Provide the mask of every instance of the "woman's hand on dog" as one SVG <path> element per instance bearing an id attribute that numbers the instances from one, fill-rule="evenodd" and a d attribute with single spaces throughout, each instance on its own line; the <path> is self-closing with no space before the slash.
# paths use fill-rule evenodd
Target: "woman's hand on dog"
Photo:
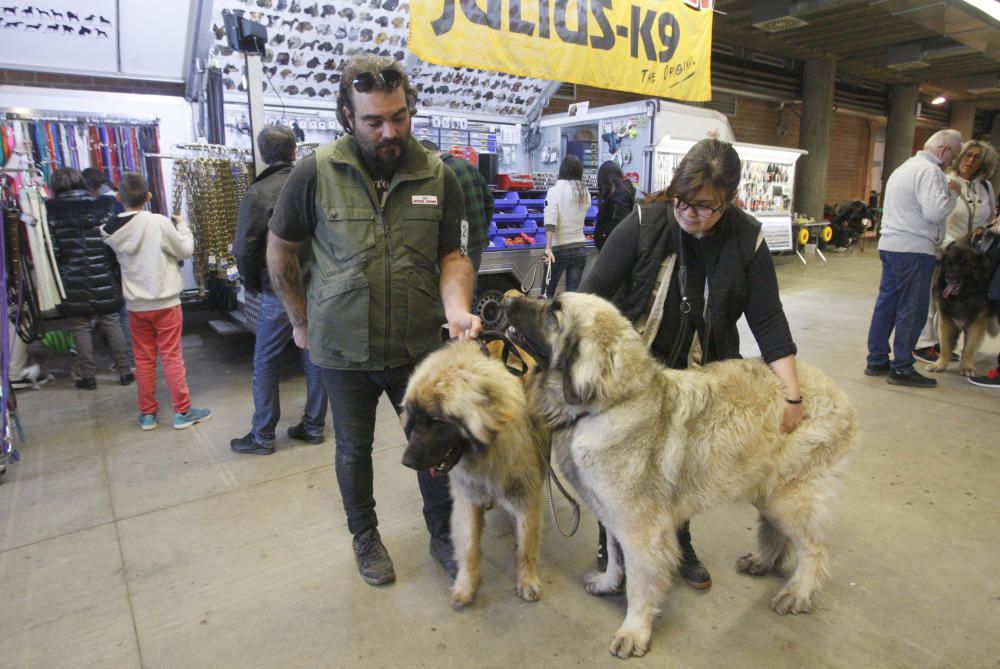
<path id="1" fill-rule="evenodd" d="M 805 416 L 804 405 L 800 403 L 796 404 L 790 404 L 786 403 L 782 424 L 782 432 L 789 433 L 793 431 L 801 422 Z"/>

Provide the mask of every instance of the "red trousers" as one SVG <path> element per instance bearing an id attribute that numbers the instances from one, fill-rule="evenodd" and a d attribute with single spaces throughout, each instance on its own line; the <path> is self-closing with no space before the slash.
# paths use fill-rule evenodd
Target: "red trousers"
<path id="1" fill-rule="evenodd" d="M 171 395 L 174 413 L 186 413 L 191 405 L 181 345 L 183 319 L 181 305 L 169 308 L 149 311 L 129 311 L 129 325 L 132 336 L 132 345 L 135 362 L 139 412 L 143 414 L 156 414 L 158 409 L 156 397 L 156 358 L 159 353 L 167 386 Z"/>

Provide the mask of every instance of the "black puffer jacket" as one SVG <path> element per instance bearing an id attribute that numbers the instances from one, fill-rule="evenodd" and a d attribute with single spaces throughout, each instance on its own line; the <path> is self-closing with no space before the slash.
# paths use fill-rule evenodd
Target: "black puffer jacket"
<path id="1" fill-rule="evenodd" d="M 84 316 L 114 313 L 120 310 L 123 302 L 119 269 L 112 251 L 102 239 L 99 228 L 114 217 L 114 200 L 106 197 L 97 198 L 86 190 L 72 190 L 61 194 L 45 203 L 59 272 L 67 296 L 60 306 L 60 312 L 65 316 Z"/>

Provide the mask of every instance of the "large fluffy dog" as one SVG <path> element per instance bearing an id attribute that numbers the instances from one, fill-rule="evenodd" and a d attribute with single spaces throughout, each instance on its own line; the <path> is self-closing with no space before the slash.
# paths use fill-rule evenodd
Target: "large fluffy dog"
<path id="1" fill-rule="evenodd" d="M 503 362 L 486 356 L 475 342 L 450 344 L 432 354 L 418 365 L 408 384 L 404 400 L 408 446 L 403 455 L 403 464 L 414 469 L 449 471 L 454 504 L 450 525 L 459 569 L 450 594 L 455 605 L 466 605 L 475 598 L 480 578 L 480 540 L 485 506 L 493 502 L 506 510 L 515 518 L 516 550 L 516 590 L 519 597 L 532 602 L 540 597 L 541 585 L 537 572 L 543 505 L 545 462 L 542 453 L 548 454 L 548 430 L 538 414 L 528 410 L 521 379 L 508 372 Z"/>
<path id="2" fill-rule="evenodd" d="M 627 616 L 611 641 L 610 652 L 622 658 L 647 652 L 652 622 L 680 556 L 675 531 L 685 520 L 723 500 L 747 499 L 759 509 L 758 551 L 738 558 L 737 569 L 750 574 L 764 574 L 778 566 L 791 543 L 799 559 L 791 577 L 770 605 L 779 614 L 808 612 L 827 570 L 828 554 L 821 526 L 836 467 L 849 449 L 856 428 L 857 416 L 847 397 L 818 370 L 801 362 L 797 365 L 807 417 L 790 435 L 779 431 L 786 402 L 778 378 L 760 359 L 716 362 L 694 371 L 668 370 L 651 357 L 633 326 L 608 302 L 590 295 L 567 293 L 552 301 L 505 300 L 512 338 L 534 356 L 538 365 L 528 385 L 528 398 L 552 426 L 552 445 L 561 469 L 609 532 L 608 571 L 588 574 L 584 584 L 592 595 L 617 592 L 624 576 L 614 545 L 621 545 L 627 567 Z"/>
<path id="3" fill-rule="evenodd" d="M 987 257 L 966 243 L 954 242 L 946 248 L 940 260 L 935 276 L 932 293 L 938 312 L 938 331 L 941 347 L 938 360 L 926 369 L 931 372 L 944 372 L 947 368 L 957 343 L 959 332 L 963 334 L 964 344 L 959 368 L 962 375 L 972 376 L 976 375 L 975 358 L 987 332 L 995 336 L 998 332 L 997 313 L 989 304 L 987 298 L 988 288 L 995 268 Z"/>

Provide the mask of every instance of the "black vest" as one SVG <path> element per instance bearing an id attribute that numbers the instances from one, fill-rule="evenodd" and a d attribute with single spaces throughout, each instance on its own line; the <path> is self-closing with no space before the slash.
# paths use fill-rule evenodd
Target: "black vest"
<path id="1" fill-rule="evenodd" d="M 737 322 L 744 312 L 748 301 L 747 269 L 757 250 L 761 226 L 753 217 L 734 207 L 729 207 L 713 229 L 711 243 L 705 245 L 706 274 L 708 285 L 708 312 L 706 316 L 706 336 L 712 340 L 712 347 L 702 342 L 704 351 L 711 352 L 705 362 L 721 359 L 740 358 Z M 634 323 L 651 310 L 657 276 L 662 263 L 668 255 L 676 253 L 682 233 L 675 219 L 672 204 L 666 201 L 637 205 L 641 208 L 638 259 L 632 272 L 615 302 L 624 315 Z M 663 316 L 664 320 L 679 317 L 679 313 L 668 304 Z M 670 282 L 678 281 L 676 265 Z"/>

